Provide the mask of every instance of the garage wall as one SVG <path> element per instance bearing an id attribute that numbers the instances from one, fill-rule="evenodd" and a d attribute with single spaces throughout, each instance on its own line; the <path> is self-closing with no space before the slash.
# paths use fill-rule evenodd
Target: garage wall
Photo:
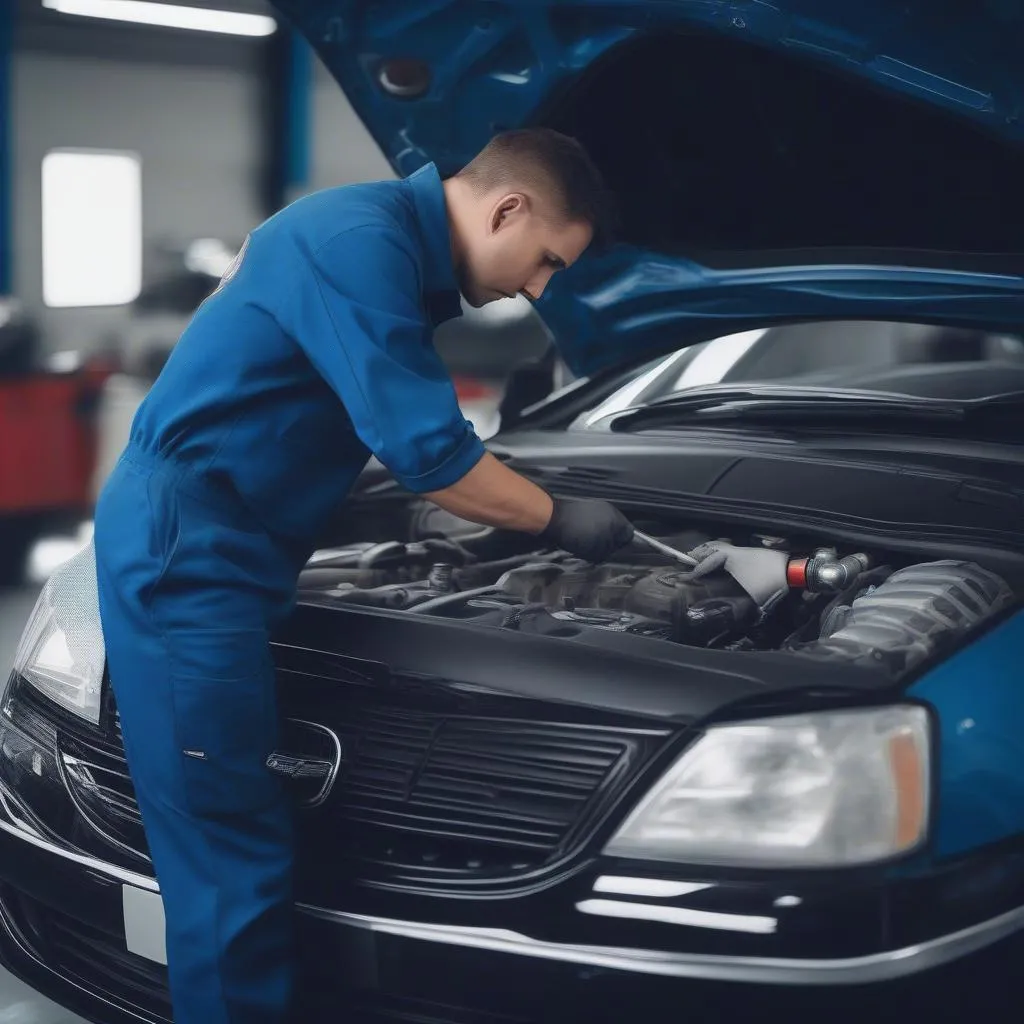
<path id="1" fill-rule="evenodd" d="M 50 148 L 73 147 L 135 151 L 142 159 L 144 274 L 153 269 L 160 246 L 179 244 L 199 235 L 240 239 L 260 217 L 258 172 L 260 156 L 259 96 L 254 72 L 236 69 L 148 64 L 35 52 L 15 53 L 12 76 L 14 155 L 13 166 L 15 293 L 39 319 L 49 350 L 97 347 L 107 333 L 117 330 L 127 316 L 126 308 L 46 309 L 42 301 L 41 162 Z"/>
<path id="2" fill-rule="evenodd" d="M 42 298 L 41 167 L 46 152 L 63 147 L 135 152 L 142 161 L 143 275 L 148 282 L 171 266 L 174 257 L 167 252 L 197 237 L 219 237 L 235 243 L 266 216 L 265 199 L 270 120 L 267 99 L 266 48 L 260 42 L 200 33 L 153 30 L 90 19 L 61 17 L 42 9 L 36 0 L 0 0 L 0 4 L 15 3 L 19 14 L 11 71 L 11 138 L 13 291 L 41 326 L 46 350 L 102 348 L 129 321 L 129 307 L 49 309 Z M 388 165 L 326 69 L 313 57 L 309 102 L 309 176 L 299 193 L 343 183 L 394 177 Z M 246 10 L 265 9 L 257 0 L 223 0 L 220 6 Z"/>
<path id="3" fill-rule="evenodd" d="M 310 121 L 311 131 L 310 177 L 308 188 L 313 190 L 351 182 L 380 180 L 394 178 L 395 174 L 339 88 L 320 61 L 314 58 Z"/>

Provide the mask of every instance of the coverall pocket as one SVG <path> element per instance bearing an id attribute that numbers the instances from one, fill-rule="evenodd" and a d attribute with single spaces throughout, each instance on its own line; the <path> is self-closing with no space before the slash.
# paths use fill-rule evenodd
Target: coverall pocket
<path id="1" fill-rule="evenodd" d="M 283 796 L 280 783 L 266 767 L 266 759 L 276 745 L 277 729 L 274 672 L 265 629 L 211 629 L 207 630 L 176 630 L 168 636 L 175 735 L 182 763 L 186 801 L 190 811 L 200 817 L 219 818 L 250 814 L 270 807 Z"/>

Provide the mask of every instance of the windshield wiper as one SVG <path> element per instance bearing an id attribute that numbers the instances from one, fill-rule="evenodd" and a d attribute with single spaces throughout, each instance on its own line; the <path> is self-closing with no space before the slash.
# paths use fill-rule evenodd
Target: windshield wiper
<path id="1" fill-rule="evenodd" d="M 934 421 L 951 423 L 973 421 L 987 414 L 1004 410 L 1024 411 L 1024 391 L 971 399 L 943 399 L 869 390 L 769 385 L 753 385 L 748 387 L 712 387 L 667 397 L 642 407 L 633 407 L 609 418 L 608 425 L 611 430 L 628 430 L 643 425 L 688 421 L 707 422 L 742 419 L 779 421 L 784 420 L 842 420 L 856 419 Z"/>

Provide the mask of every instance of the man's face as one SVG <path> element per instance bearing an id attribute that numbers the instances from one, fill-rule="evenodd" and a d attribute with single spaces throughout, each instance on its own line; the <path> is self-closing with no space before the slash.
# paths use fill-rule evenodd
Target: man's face
<path id="1" fill-rule="evenodd" d="M 522 193 L 514 193 L 500 198 L 487 209 L 487 218 L 467 241 L 463 264 L 460 268 L 460 287 L 467 302 L 477 308 L 495 300 L 523 294 L 532 301 L 539 298 L 553 275 L 576 261 L 590 243 L 593 233 L 590 225 L 584 222 L 566 221 Z"/>

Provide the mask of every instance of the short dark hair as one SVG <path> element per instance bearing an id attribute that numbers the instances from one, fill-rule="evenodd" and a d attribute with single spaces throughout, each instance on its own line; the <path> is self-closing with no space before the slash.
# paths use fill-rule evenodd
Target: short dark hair
<path id="1" fill-rule="evenodd" d="M 576 139 L 551 129 L 537 127 L 505 131 L 494 136 L 475 158 L 456 175 L 478 188 L 489 190 L 504 186 L 531 186 L 550 191 L 566 221 L 589 223 L 593 230 L 595 244 L 601 248 L 611 243 L 615 228 L 615 204 L 600 172 L 584 148 Z"/>

